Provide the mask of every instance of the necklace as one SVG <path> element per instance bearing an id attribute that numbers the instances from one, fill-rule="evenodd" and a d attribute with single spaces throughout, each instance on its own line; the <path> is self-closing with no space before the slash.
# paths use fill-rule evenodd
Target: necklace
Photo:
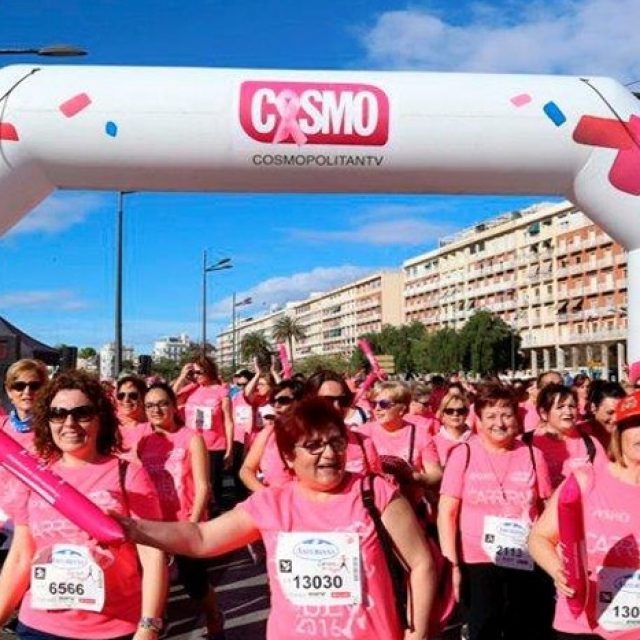
<path id="1" fill-rule="evenodd" d="M 513 458 L 510 454 L 509 457 L 506 469 L 501 478 L 495 468 L 491 459 L 489 452 L 483 447 L 484 452 L 493 475 L 500 489 L 502 497 L 504 502 L 507 502 L 507 498 L 505 489 L 504 485 L 509 474 Z M 508 455 L 511 451 L 506 454 Z"/>

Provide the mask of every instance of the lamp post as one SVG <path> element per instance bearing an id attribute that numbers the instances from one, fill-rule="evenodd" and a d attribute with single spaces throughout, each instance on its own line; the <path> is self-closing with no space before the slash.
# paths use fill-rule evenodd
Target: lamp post
<path id="1" fill-rule="evenodd" d="M 202 349 L 203 355 L 206 355 L 207 339 L 206 335 L 207 315 L 207 273 L 232 268 L 233 266 L 230 258 L 224 258 L 211 265 L 208 265 L 208 261 L 207 250 L 205 249 L 203 253 L 202 286 Z"/>
<path id="2" fill-rule="evenodd" d="M 87 55 L 87 51 L 72 45 L 61 44 L 57 45 L 52 45 L 41 47 L 22 47 L 0 48 L 0 55 L 33 55 L 49 57 L 74 57 Z"/>
<path id="3" fill-rule="evenodd" d="M 236 301 L 236 294 L 234 291 L 232 298 L 233 299 L 232 306 L 232 368 L 235 373 L 237 359 L 236 338 L 236 308 L 242 306 L 248 305 L 253 302 L 251 297 L 247 297 L 240 301 Z"/>
<path id="4" fill-rule="evenodd" d="M 114 355 L 114 366 L 115 376 L 118 376 L 122 368 L 122 352 L 123 348 L 122 337 L 122 292 L 123 270 L 123 225 L 124 203 L 124 196 L 135 192 L 130 191 L 120 191 L 118 194 L 118 200 L 116 214 L 116 276 L 115 299 Z"/>

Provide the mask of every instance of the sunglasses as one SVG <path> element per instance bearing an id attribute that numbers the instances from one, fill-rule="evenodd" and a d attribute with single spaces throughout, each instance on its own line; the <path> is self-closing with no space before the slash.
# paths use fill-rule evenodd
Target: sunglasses
<path id="1" fill-rule="evenodd" d="M 195 377 L 200 376 L 205 374 L 206 373 L 202 370 L 197 370 L 195 369 L 191 371 L 191 375 Z"/>
<path id="2" fill-rule="evenodd" d="M 278 396 L 273 399 L 273 404 L 282 406 L 286 406 L 290 405 L 294 402 L 294 398 L 290 396 Z"/>
<path id="3" fill-rule="evenodd" d="M 385 399 L 381 399 L 381 400 L 374 401 L 372 404 L 374 408 L 378 408 L 383 410 L 387 410 L 398 403 L 396 403 L 390 400 Z"/>
<path id="4" fill-rule="evenodd" d="M 91 405 L 82 405 L 71 409 L 67 409 L 62 407 L 50 407 L 48 410 L 47 417 L 49 422 L 55 424 L 61 424 L 65 422 L 70 415 L 74 422 L 82 424 L 89 423 L 97 414 L 97 410 L 95 406 Z"/>
<path id="5" fill-rule="evenodd" d="M 271 415 L 267 415 L 261 417 L 263 417 L 263 420 L 275 420 L 277 416 L 269 414 Z"/>
<path id="6" fill-rule="evenodd" d="M 154 409 L 163 410 L 170 406 L 170 402 L 166 400 L 155 402 L 146 402 L 144 405 L 145 410 L 149 411 Z"/>
<path id="7" fill-rule="evenodd" d="M 456 415 L 463 416 L 468 415 L 469 411 L 468 409 L 463 407 L 464 408 L 447 408 L 443 409 L 443 413 L 446 415 Z"/>
<path id="8" fill-rule="evenodd" d="M 122 401 L 126 399 L 129 400 L 134 401 L 138 401 L 140 396 L 138 392 L 134 391 L 135 392 L 118 392 L 116 395 L 117 400 Z"/>
<path id="9" fill-rule="evenodd" d="M 343 436 L 335 436 L 327 440 L 314 440 L 295 446 L 304 449 L 312 455 L 321 455 L 325 450 L 327 446 L 331 447 L 335 453 L 340 454 L 346 450 L 348 442 Z"/>
<path id="10" fill-rule="evenodd" d="M 324 396 L 321 396 L 330 402 L 335 404 L 336 403 L 342 408 L 346 408 L 350 406 L 350 399 L 347 395 L 343 395 L 335 396 L 328 395 Z"/>
<path id="11" fill-rule="evenodd" d="M 43 383 L 39 381 L 32 381 L 28 382 L 22 381 L 17 381 L 11 385 L 11 390 L 19 392 L 23 392 L 28 387 L 30 391 L 34 392 L 38 391 L 43 385 Z"/>

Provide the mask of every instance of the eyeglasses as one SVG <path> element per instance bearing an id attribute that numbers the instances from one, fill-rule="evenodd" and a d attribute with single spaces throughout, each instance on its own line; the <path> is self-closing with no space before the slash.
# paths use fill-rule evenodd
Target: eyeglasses
<path id="1" fill-rule="evenodd" d="M 38 391 L 43 385 L 43 383 L 39 381 L 32 381 L 28 382 L 22 381 L 17 381 L 11 385 L 11 390 L 19 392 L 23 392 L 28 387 L 30 391 L 34 392 Z"/>
<path id="2" fill-rule="evenodd" d="M 385 399 L 381 399 L 381 400 L 374 401 L 372 404 L 374 408 L 379 408 L 383 410 L 387 410 L 398 403 L 396 403 L 390 400 Z"/>
<path id="3" fill-rule="evenodd" d="M 121 401 L 125 400 L 125 399 L 138 402 L 140 396 L 138 392 L 134 391 L 135 392 L 118 392 L 116 395 L 117 400 Z"/>
<path id="4" fill-rule="evenodd" d="M 277 405 L 286 406 L 290 405 L 294 402 L 294 398 L 290 396 L 276 396 L 273 400 L 273 404 Z"/>
<path id="5" fill-rule="evenodd" d="M 191 372 L 194 377 L 201 376 L 199 375 L 203 375 L 206 373 L 202 370 L 199 370 L 193 369 Z"/>
<path id="6" fill-rule="evenodd" d="M 296 445 L 297 448 L 302 448 L 312 455 L 321 455 L 329 445 L 336 454 L 341 454 L 346 450 L 348 442 L 343 436 L 335 436 L 326 440 L 315 440 Z"/>
<path id="7" fill-rule="evenodd" d="M 331 396 L 333 395 L 325 395 L 321 396 L 330 402 L 336 404 L 336 403 L 342 408 L 346 408 L 350 406 L 350 398 L 345 395 Z"/>
<path id="8" fill-rule="evenodd" d="M 155 402 L 145 402 L 144 406 L 145 410 L 150 411 L 154 409 L 163 410 L 169 407 L 171 403 L 166 400 Z"/>
<path id="9" fill-rule="evenodd" d="M 469 411 L 467 408 L 463 407 L 461 408 L 447 408 L 443 409 L 443 413 L 450 416 L 453 415 L 457 415 L 462 416 L 467 415 Z"/>
<path id="10" fill-rule="evenodd" d="M 74 422 L 82 424 L 88 423 L 96 416 L 98 412 L 95 406 L 91 405 L 82 405 L 69 409 L 61 407 L 50 407 L 48 410 L 47 417 L 49 421 L 54 424 L 61 424 L 65 422 L 70 415 Z"/>

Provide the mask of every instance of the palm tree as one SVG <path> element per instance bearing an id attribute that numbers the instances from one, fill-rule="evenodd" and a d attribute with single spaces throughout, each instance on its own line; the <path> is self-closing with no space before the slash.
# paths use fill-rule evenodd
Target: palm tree
<path id="1" fill-rule="evenodd" d="M 268 368 L 270 364 L 272 347 L 262 331 L 254 331 L 243 335 L 240 342 L 240 351 L 242 359 L 246 362 L 251 362 L 254 358 L 258 358 L 262 365 Z"/>
<path id="2" fill-rule="evenodd" d="M 293 350 L 293 340 L 302 340 L 307 337 L 304 328 L 297 319 L 284 315 L 276 321 L 272 330 L 273 339 L 277 342 L 284 342 L 288 343 L 289 355 L 292 367 L 294 363 Z"/>

